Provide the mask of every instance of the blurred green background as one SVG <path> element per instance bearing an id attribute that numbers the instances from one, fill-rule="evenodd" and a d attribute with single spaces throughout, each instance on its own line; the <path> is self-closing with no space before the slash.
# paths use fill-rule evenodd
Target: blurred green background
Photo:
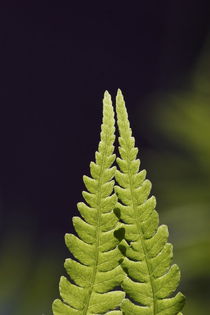
<path id="1" fill-rule="evenodd" d="M 71 221 L 72 215 L 78 215 L 75 204 L 81 200 L 82 175 L 89 173 L 88 164 L 94 157 L 98 141 L 102 107 L 101 102 L 103 91 L 107 88 L 114 97 L 118 86 L 123 90 L 136 143 L 140 150 L 141 168 L 147 169 L 147 176 L 153 184 L 152 194 L 156 196 L 160 222 L 169 226 L 170 240 L 174 246 L 174 260 L 180 267 L 182 275 L 179 289 L 188 297 L 183 314 L 188 315 L 210 315 L 210 104 L 210 60 L 209 29 L 210 13 L 208 1 L 189 7 L 188 3 L 163 1 L 157 4 L 154 0 L 151 7 L 150 2 L 142 2 L 141 8 L 126 7 L 106 8 L 83 8 L 59 7 L 25 8 L 14 6 L 12 11 L 2 11 L 2 20 L 6 31 L 2 40 L 4 52 L 4 78 L 1 90 L 6 116 L 2 115 L 1 134 L 5 137 L 2 141 L 2 151 L 0 205 L 2 209 L 0 215 L 0 315 L 50 315 L 52 301 L 59 296 L 58 285 L 60 276 L 65 274 L 63 263 L 69 254 L 64 244 L 64 234 L 73 230 Z"/>
<path id="2" fill-rule="evenodd" d="M 152 130 L 152 137 L 148 140 L 151 144 L 151 149 L 142 153 L 144 166 L 149 170 L 149 175 L 153 183 L 153 191 L 157 197 L 161 223 L 169 225 L 170 239 L 174 246 L 174 259 L 181 268 L 182 276 L 181 287 L 187 298 L 184 314 L 188 315 L 202 315 L 209 314 L 210 310 L 209 296 L 210 292 L 210 143 L 209 139 L 210 135 L 210 48 L 208 41 L 204 48 L 193 70 L 181 88 L 154 95 L 145 102 L 152 104 L 153 112 L 146 111 L 139 111 L 140 115 L 144 114 L 152 123 L 148 125 Z"/>

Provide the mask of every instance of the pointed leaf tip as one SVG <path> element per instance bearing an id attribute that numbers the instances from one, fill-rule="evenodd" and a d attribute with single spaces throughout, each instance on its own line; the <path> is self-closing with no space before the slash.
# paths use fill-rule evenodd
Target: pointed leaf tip
<path id="1" fill-rule="evenodd" d="M 106 90 L 104 93 L 104 97 L 103 102 L 108 104 L 112 104 L 111 97 L 110 93 Z"/>
<path id="2" fill-rule="evenodd" d="M 116 98 L 117 103 L 124 103 L 124 99 L 121 89 L 118 88 Z"/>

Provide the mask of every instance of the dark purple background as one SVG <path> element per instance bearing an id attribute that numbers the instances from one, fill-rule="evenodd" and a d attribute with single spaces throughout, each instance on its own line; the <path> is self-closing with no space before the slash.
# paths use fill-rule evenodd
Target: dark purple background
<path id="1" fill-rule="evenodd" d="M 166 1 L 139 1 L 139 8 L 130 3 L 109 6 L 99 1 L 97 5 L 83 4 L 64 6 L 50 6 L 43 4 L 39 7 L 29 7 L 18 5 L 2 6 L 0 13 L 1 55 L 1 83 L 0 87 L 1 103 L 0 125 L 1 131 L 0 195 L 1 211 L 0 229 L 2 237 L 10 229 L 26 235 L 33 234 L 38 245 L 45 247 L 47 242 L 53 239 L 59 243 L 65 232 L 71 230 L 71 216 L 76 213 L 76 203 L 81 200 L 81 192 L 83 188 L 82 175 L 89 173 L 89 163 L 93 158 L 98 143 L 102 109 L 101 102 L 104 90 L 108 89 L 114 96 L 118 87 L 122 89 L 125 95 L 132 125 L 136 136 L 145 149 L 150 145 L 142 134 L 138 125 L 140 120 L 145 125 L 144 117 L 136 121 L 136 114 L 139 107 L 146 111 L 152 110 L 144 101 L 151 92 L 179 87 L 190 72 L 200 53 L 209 32 L 210 18 L 210 8 L 209 1 Z"/>

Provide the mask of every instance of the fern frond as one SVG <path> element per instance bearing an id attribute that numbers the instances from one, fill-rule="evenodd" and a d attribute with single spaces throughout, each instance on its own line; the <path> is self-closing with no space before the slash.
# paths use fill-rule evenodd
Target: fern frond
<path id="1" fill-rule="evenodd" d="M 65 241 L 68 248 L 75 258 L 65 260 L 65 268 L 71 280 L 67 280 L 65 277 L 61 277 L 59 288 L 62 301 L 58 299 L 53 302 L 53 311 L 54 315 L 73 315 L 102 314 L 119 315 L 123 313 L 118 309 L 125 295 L 123 291 L 110 291 L 120 285 L 123 277 L 123 273 L 119 263 L 121 254 L 117 246 L 118 241 L 114 236 L 114 231 L 119 220 L 113 211 L 117 201 L 116 195 L 113 191 L 114 183 L 114 178 L 116 167 L 112 165 L 115 160 L 114 148 L 113 144 L 115 139 L 114 115 L 111 98 L 108 92 L 105 92 L 103 103 L 103 122 L 101 128 L 101 140 L 95 155 L 96 161 L 90 163 L 90 169 L 91 177 L 85 176 L 83 178 L 87 191 L 82 192 L 86 203 L 82 202 L 78 203 L 78 209 L 82 217 L 73 217 L 73 224 L 78 236 L 71 234 L 65 234 Z"/>
<path id="2" fill-rule="evenodd" d="M 145 178 L 147 173 L 143 170 L 139 172 L 140 160 L 137 158 L 138 150 L 135 146 L 135 142 L 129 122 L 124 100 L 121 91 L 118 90 L 116 101 L 117 119 L 120 137 L 119 138 L 119 150 L 120 156 L 117 160 L 120 170 L 117 170 L 115 176 L 116 180 L 119 185 L 114 188 L 120 201 L 117 206 L 120 210 L 120 214 L 121 218 L 124 223 L 125 233 L 125 238 L 129 245 L 126 249 L 126 253 L 122 265 L 127 274 L 123 282 L 122 286 L 130 299 L 124 299 L 121 308 L 124 315 L 180 315 L 184 304 L 184 297 L 180 292 L 174 297 L 169 297 L 176 289 L 180 280 L 180 272 L 177 265 L 171 265 L 172 257 L 172 245 L 167 243 L 168 237 L 168 230 L 166 225 L 159 225 L 159 216 L 155 209 L 156 203 L 155 196 L 148 199 L 151 188 L 151 182 Z"/>

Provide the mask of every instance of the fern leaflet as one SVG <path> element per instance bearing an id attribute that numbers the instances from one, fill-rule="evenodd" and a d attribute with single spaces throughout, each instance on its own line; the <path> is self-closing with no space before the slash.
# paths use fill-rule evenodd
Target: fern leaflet
<path id="1" fill-rule="evenodd" d="M 127 274 L 123 281 L 122 287 L 130 298 L 124 299 L 121 308 L 124 315 L 180 315 L 184 304 L 184 297 L 180 292 L 174 297 L 168 298 L 176 289 L 180 280 L 180 272 L 177 265 L 171 265 L 172 257 L 172 245 L 167 243 L 168 237 L 168 230 L 166 225 L 159 225 L 159 218 L 158 213 L 154 210 L 156 205 L 155 197 L 148 198 L 151 188 L 151 182 L 145 178 L 146 174 L 145 169 L 139 172 L 140 160 L 136 159 L 138 150 L 135 146 L 135 140 L 132 134 L 122 93 L 118 90 L 116 101 L 117 121 L 120 135 L 119 140 L 119 148 L 120 158 L 116 158 L 120 169 L 116 171 L 115 177 L 118 184 L 115 189 L 120 201 L 117 206 L 120 210 L 121 219 L 124 223 L 126 241 L 130 245 L 126 247 L 126 253 L 122 265 Z"/>
<path id="2" fill-rule="evenodd" d="M 112 166 L 115 160 L 114 148 L 113 144 L 115 139 L 114 133 L 115 129 L 114 125 L 115 121 L 111 98 L 108 92 L 105 92 L 103 103 L 103 122 L 101 128 L 101 139 L 95 157 L 97 162 L 90 162 L 90 169 L 91 177 L 84 176 L 83 180 L 88 191 L 82 192 L 86 203 L 82 202 L 78 203 L 78 209 L 83 219 L 79 217 L 73 217 L 73 223 L 74 227 L 79 237 L 72 234 L 65 234 L 65 241 L 68 248 L 76 259 L 66 259 L 65 264 L 66 270 L 70 277 L 70 281 L 63 277 L 61 277 L 59 288 L 62 300 L 56 299 L 53 304 L 53 311 L 54 315 L 79 315 L 100 314 L 119 315 L 123 313 L 119 310 L 117 310 L 125 295 L 123 291 L 111 291 L 122 282 L 123 273 L 119 263 L 121 254 L 117 246 L 118 242 L 113 233 L 118 223 L 118 217 L 113 213 L 117 200 L 116 194 L 113 192 L 114 182 L 114 178 L 116 167 Z"/>

